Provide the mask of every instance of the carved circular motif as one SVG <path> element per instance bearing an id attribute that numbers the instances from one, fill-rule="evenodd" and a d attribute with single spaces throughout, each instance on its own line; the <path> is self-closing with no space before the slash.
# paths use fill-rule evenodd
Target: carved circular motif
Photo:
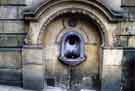
<path id="1" fill-rule="evenodd" d="M 68 26 L 71 27 L 76 27 L 77 23 L 77 19 L 73 18 L 69 18 L 68 21 Z"/>

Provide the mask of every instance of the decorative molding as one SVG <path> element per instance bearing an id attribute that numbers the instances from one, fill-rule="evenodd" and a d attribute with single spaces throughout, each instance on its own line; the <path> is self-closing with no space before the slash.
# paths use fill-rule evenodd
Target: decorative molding
<path id="1" fill-rule="evenodd" d="M 47 26 L 52 20 L 61 15 L 63 15 L 67 13 L 75 13 L 73 14 L 77 13 L 75 14 L 79 13 L 83 15 L 87 16 L 91 19 L 92 19 L 95 24 L 99 27 L 99 31 L 101 35 L 102 41 L 102 46 L 108 46 L 108 36 L 106 28 L 102 21 L 94 14 L 89 11 L 86 10 L 81 8 L 66 8 L 61 10 L 60 10 L 56 12 L 53 12 L 55 13 L 49 16 L 49 17 L 44 23 L 42 27 L 38 36 L 39 36 L 37 42 L 38 44 L 42 44 L 42 39 L 45 29 L 46 31 Z"/>
<path id="2" fill-rule="evenodd" d="M 29 44 L 27 45 L 26 43 L 24 46 L 23 44 L 23 49 L 42 49 L 43 47 L 43 45 L 39 44 L 34 44 L 36 45 L 32 44 L 31 45 Z"/>
<path id="3" fill-rule="evenodd" d="M 31 24 L 36 22 L 32 20 L 36 20 L 37 25 L 39 23 L 41 23 L 37 21 L 41 19 L 39 18 L 44 18 L 44 20 L 41 25 L 43 26 L 38 30 L 39 34 L 38 34 L 36 39 L 33 40 L 32 36 L 33 37 L 34 35 L 30 33 L 35 31 L 31 30 L 31 28 L 29 25 L 29 30 L 28 35 L 25 40 L 26 44 L 42 44 L 42 40 L 44 35 L 44 31 L 46 30 L 48 24 L 57 17 L 61 15 L 63 15 L 69 13 L 76 14 L 80 14 L 84 16 L 88 16 L 97 26 L 101 35 L 102 41 L 102 45 L 100 46 L 109 46 L 108 41 L 108 35 L 106 27 L 104 23 L 104 21 L 105 19 L 105 21 L 109 20 L 113 21 L 114 20 L 111 14 L 107 8 L 103 7 L 104 6 L 97 1 L 79 0 L 71 1 L 73 0 L 61 0 L 57 1 L 53 0 L 46 0 L 48 1 L 44 1 L 44 3 L 35 8 L 33 6 L 34 10 L 34 11 L 32 10 L 24 11 L 24 17 L 27 23 L 28 21 Z M 44 16 L 44 14 L 48 14 L 48 16 Z M 101 17 L 105 17 L 104 18 L 104 19 Z M 115 19 L 118 20 L 120 19 Z"/>
<path id="4" fill-rule="evenodd" d="M 74 0 L 76 1 L 70 0 L 45 0 L 45 1 L 41 3 L 31 7 L 23 11 L 25 12 L 23 12 L 25 20 L 36 20 L 40 17 L 38 16 L 41 16 L 43 12 L 47 10 L 47 9 L 53 7 L 51 6 L 56 6 L 62 3 L 81 3 L 89 6 L 90 7 L 91 7 L 97 10 L 98 11 L 99 11 L 110 21 L 120 21 L 125 20 L 126 15 L 125 17 L 123 14 L 114 12 L 110 9 L 107 7 L 102 3 L 96 0 Z"/>

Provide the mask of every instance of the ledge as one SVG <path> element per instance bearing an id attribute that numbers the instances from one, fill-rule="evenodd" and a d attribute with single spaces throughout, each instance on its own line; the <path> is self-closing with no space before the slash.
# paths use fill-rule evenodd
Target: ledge
<path id="1" fill-rule="evenodd" d="M 43 47 L 43 45 L 39 44 L 25 44 L 24 46 L 23 44 L 23 49 L 42 49 Z"/>

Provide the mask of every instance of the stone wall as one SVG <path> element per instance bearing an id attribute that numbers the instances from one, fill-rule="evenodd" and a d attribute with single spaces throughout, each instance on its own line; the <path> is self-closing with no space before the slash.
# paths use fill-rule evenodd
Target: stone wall
<path id="1" fill-rule="evenodd" d="M 42 52 L 41 48 L 28 46 L 27 48 L 23 48 L 23 50 L 22 51 L 22 47 L 24 47 L 24 41 L 28 32 L 32 31 L 26 28 L 29 26 L 29 22 L 24 21 L 24 18 L 22 12 L 25 8 L 30 7 L 31 7 L 40 3 L 45 0 L 0 0 L 0 84 L 17 85 L 22 86 L 26 88 L 36 89 L 40 89 L 43 88 L 44 71 L 43 68 L 42 61 L 43 63 L 42 56 Z M 101 70 L 101 83 L 102 83 L 101 87 L 102 91 L 119 91 L 123 88 L 126 89 L 125 84 L 127 84 L 125 80 L 123 82 L 123 79 L 128 79 L 130 78 L 126 76 L 126 72 L 125 68 L 128 69 L 125 63 L 128 64 L 128 60 L 131 58 L 135 59 L 133 53 L 134 55 L 135 45 L 135 11 L 133 7 L 128 8 L 125 6 L 134 6 L 134 0 L 122 0 L 123 2 L 122 3 L 124 7 L 124 8 L 119 6 L 121 6 L 121 0 L 116 0 L 110 5 L 111 0 L 100 0 L 106 4 L 110 10 L 115 11 L 115 14 L 122 14 L 128 18 L 123 21 L 121 20 L 117 22 L 111 22 L 105 19 L 102 15 L 100 16 L 101 12 L 95 12 L 99 14 L 97 15 L 104 23 L 107 28 L 106 27 L 108 34 L 109 45 L 104 47 L 103 48 L 103 62 Z M 30 29 L 34 29 L 34 37 L 37 36 L 37 31 L 39 27 L 43 21 L 44 15 L 47 16 L 47 12 L 46 14 L 42 15 L 41 19 L 38 23 L 34 23 L 30 25 Z M 32 32 L 29 37 L 33 37 Z M 39 53 L 39 55 L 33 54 L 35 53 Z M 32 86 L 33 82 L 35 87 Z M 50 39 L 49 36 L 48 39 Z M 94 8 L 93 11 L 95 10 Z"/>
<path id="2" fill-rule="evenodd" d="M 1 84 L 16 85 L 21 86 L 22 84 L 22 57 L 21 48 L 23 44 L 24 39 L 26 34 L 25 29 L 25 25 L 23 20 L 22 11 L 26 4 L 25 5 L 25 0 L 0 0 L 0 82 Z"/>

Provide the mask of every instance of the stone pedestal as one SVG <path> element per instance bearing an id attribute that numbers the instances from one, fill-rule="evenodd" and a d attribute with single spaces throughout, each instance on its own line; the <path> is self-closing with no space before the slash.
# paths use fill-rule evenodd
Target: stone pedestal
<path id="1" fill-rule="evenodd" d="M 22 52 L 23 63 L 22 61 L 23 67 L 23 88 L 27 89 L 36 90 L 40 90 L 44 88 L 44 69 L 42 57 L 42 47 L 35 45 L 37 46 L 29 45 L 25 45 Z"/>
<path id="2" fill-rule="evenodd" d="M 101 78 L 102 83 L 101 87 L 101 91 L 122 91 L 120 90 L 121 88 L 121 77 L 122 69 L 121 64 L 123 56 L 123 51 L 119 49 L 118 50 L 114 49 L 104 49 L 103 60 L 102 79 Z"/>

